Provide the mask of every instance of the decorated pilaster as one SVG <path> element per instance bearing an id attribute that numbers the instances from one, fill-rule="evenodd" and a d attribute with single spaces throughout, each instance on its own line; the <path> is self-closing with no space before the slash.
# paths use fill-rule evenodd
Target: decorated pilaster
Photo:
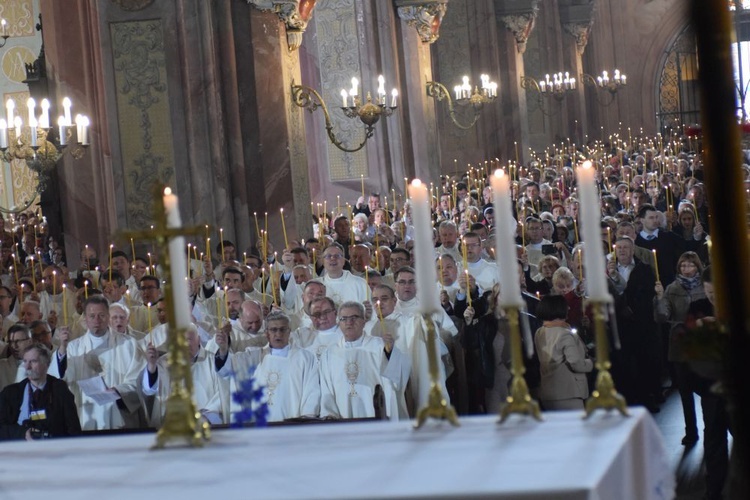
<path id="1" fill-rule="evenodd" d="M 499 66 L 506 69 L 502 72 L 500 85 L 502 99 L 501 103 L 503 115 L 508 117 L 509 125 L 506 129 L 504 140 L 506 144 L 519 143 L 519 158 L 522 162 L 527 155 L 529 143 L 529 124 L 527 110 L 527 99 L 526 92 L 521 86 L 521 77 L 525 75 L 523 56 L 528 39 L 534 28 L 538 12 L 539 0 L 494 0 L 495 11 L 498 33 L 504 33 L 506 38 L 499 38 Z"/>

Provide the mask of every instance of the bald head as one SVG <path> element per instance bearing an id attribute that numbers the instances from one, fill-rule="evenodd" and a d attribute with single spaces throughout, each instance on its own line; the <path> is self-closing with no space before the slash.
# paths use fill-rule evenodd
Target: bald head
<path id="1" fill-rule="evenodd" d="M 262 326 L 263 319 L 262 306 L 256 301 L 252 300 L 248 300 L 242 303 L 241 310 L 240 321 L 243 328 L 246 332 L 254 334 L 259 332 Z"/>

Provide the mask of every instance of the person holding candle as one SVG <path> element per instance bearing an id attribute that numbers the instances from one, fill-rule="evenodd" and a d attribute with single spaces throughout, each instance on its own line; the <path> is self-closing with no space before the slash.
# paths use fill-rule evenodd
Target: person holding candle
<path id="1" fill-rule="evenodd" d="M 126 306 L 119 303 L 112 303 L 109 308 L 110 328 L 116 332 L 131 337 L 137 341 L 141 340 L 146 336 L 145 332 L 135 330 L 129 325 L 130 315 L 130 309 Z"/>
<path id="2" fill-rule="evenodd" d="M 473 232 L 467 232 L 463 237 L 463 245 L 465 248 L 465 260 L 461 270 L 465 273 L 467 270 L 473 282 L 470 285 L 473 292 L 475 284 L 478 288 L 477 295 L 481 295 L 486 291 L 491 289 L 497 282 L 498 277 L 496 263 L 482 259 L 482 241 L 479 235 Z M 465 294 L 466 286 L 466 275 L 459 277 L 459 282 L 461 289 L 461 293 Z"/>
<path id="3" fill-rule="evenodd" d="M 336 321 L 337 309 L 335 304 L 331 298 L 326 296 L 320 296 L 321 289 L 317 286 L 323 284 L 314 280 L 306 286 L 305 294 L 309 291 L 312 298 L 309 304 L 309 316 L 312 322 L 312 326 L 303 326 L 291 333 L 290 342 L 294 346 L 306 349 L 313 353 L 319 361 L 322 353 L 330 346 L 338 342 L 343 335 Z M 323 285 L 322 290 L 326 290 Z"/>
<path id="4" fill-rule="evenodd" d="M 368 289 L 367 282 L 362 278 L 355 276 L 351 272 L 344 270 L 345 258 L 345 249 L 336 243 L 326 248 L 323 253 L 323 257 L 325 272 L 322 280 L 326 287 L 327 296 L 332 298 L 335 303 L 341 303 L 347 300 L 353 300 L 359 302 L 364 302 L 368 300 Z"/>
<path id="5" fill-rule="evenodd" d="M 665 287 L 674 281 L 677 261 L 684 251 L 684 241 L 673 233 L 662 229 L 660 223 L 660 214 L 653 205 L 647 204 L 641 207 L 637 214 L 637 218 L 641 221 L 643 228 L 635 240 L 635 244 L 650 251 L 656 250 L 658 268 L 661 273 L 660 280 Z"/>
<path id="6" fill-rule="evenodd" d="M 697 253 L 703 262 L 708 262 L 708 249 L 706 243 L 706 239 L 707 235 L 702 225 L 696 219 L 696 212 L 694 206 L 688 202 L 684 202 L 679 205 L 677 219 L 677 223 L 673 226 L 672 231 L 684 241 L 684 247 L 686 251 L 692 251 Z"/>
<path id="7" fill-rule="evenodd" d="M 438 232 L 439 240 L 441 244 L 436 248 L 436 252 L 440 255 L 450 254 L 455 260 L 461 259 L 462 256 L 458 238 L 458 229 L 455 223 L 451 220 L 445 220 L 438 225 Z"/>
<path id="8" fill-rule="evenodd" d="M 105 298 L 97 295 L 89 298 L 84 305 L 84 315 L 88 331 L 84 337 L 70 341 L 67 327 L 60 328 L 60 346 L 53 356 L 50 372 L 53 376 L 64 379 L 75 396 L 82 428 L 86 430 L 138 427 L 138 411 L 140 403 L 136 390 L 137 377 L 145 362 L 134 339 L 124 336 L 109 329 L 109 306 Z M 78 385 L 77 381 L 102 375 L 109 392 L 116 398 L 116 402 L 98 403 L 87 396 Z"/>
<path id="9" fill-rule="evenodd" d="M 230 316 L 237 316 L 230 321 L 225 322 L 215 332 L 225 334 L 230 352 L 239 352 L 248 347 L 263 347 L 267 342 L 263 329 L 263 308 L 260 302 L 253 300 L 246 300 L 242 302 L 242 293 L 234 288 L 227 291 L 228 304 L 230 311 Z M 206 350 L 212 354 L 216 353 L 219 349 L 215 335 L 205 345 Z"/>
<path id="10" fill-rule="evenodd" d="M 120 274 L 124 280 L 125 285 L 130 292 L 131 296 L 131 300 L 140 301 L 138 285 L 138 282 L 132 272 L 132 268 L 130 258 L 125 252 L 118 250 L 111 252 L 111 258 L 110 265 L 112 270 Z"/>
<path id="11" fill-rule="evenodd" d="M 685 435 L 682 441 L 682 445 L 691 446 L 698 440 L 698 433 L 694 397 L 695 387 L 686 359 L 682 358 L 674 347 L 680 327 L 686 321 L 688 311 L 692 303 L 705 299 L 706 295 L 701 277 L 703 270 L 703 264 L 695 252 L 688 251 L 681 255 L 677 264 L 677 274 L 674 282 L 664 288 L 660 282 L 655 283 L 654 317 L 658 324 L 667 324 L 669 328 L 669 343 L 668 360 L 672 363 L 676 384 L 680 394 L 685 422 Z"/>

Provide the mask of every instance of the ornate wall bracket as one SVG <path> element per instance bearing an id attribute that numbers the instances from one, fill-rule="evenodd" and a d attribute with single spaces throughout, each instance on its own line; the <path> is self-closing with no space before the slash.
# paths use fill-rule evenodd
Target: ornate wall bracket
<path id="1" fill-rule="evenodd" d="M 420 38 L 423 43 L 432 44 L 439 38 L 439 29 L 443 18 L 447 10 L 447 6 L 448 0 L 395 0 L 395 4 L 398 10 L 399 17 L 409 25 L 415 28 Z"/>
<path id="2" fill-rule="evenodd" d="M 280 19 L 284 22 L 286 29 L 288 49 L 291 51 L 297 50 L 301 44 L 303 39 L 303 35 L 309 22 L 312 17 L 312 12 L 317 0 L 246 0 L 249 4 L 262 11 L 271 11 L 278 15 Z"/>
<path id="3" fill-rule="evenodd" d="M 535 6 L 533 11 L 521 14 L 503 16 L 500 18 L 507 28 L 512 32 L 516 42 L 516 46 L 519 53 L 522 54 L 525 52 L 527 41 L 533 29 L 538 12 L 538 8 Z"/>
<path id="4" fill-rule="evenodd" d="M 564 31 L 575 38 L 577 51 L 579 55 L 583 55 L 585 51 L 588 41 L 593 23 L 593 21 L 586 23 L 564 23 L 563 26 Z"/>

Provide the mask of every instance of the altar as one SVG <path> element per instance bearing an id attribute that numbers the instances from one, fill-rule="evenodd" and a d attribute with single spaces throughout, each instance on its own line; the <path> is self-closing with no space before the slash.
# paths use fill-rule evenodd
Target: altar
<path id="1" fill-rule="evenodd" d="M 581 420 L 582 412 L 546 413 L 544 423 L 513 416 L 504 425 L 496 425 L 496 416 L 463 417 L 457 429 L 446 423 L 430 422 L 416 432 L 409 422 L 375 422 L 288 426 L 256 429 L 230 429 L 216 432 L 204 449 L 172 448 L 150 452 L 155 435 L 144 434 L 30 442 L 6 442 L 1 444 L 0 498 L 11 500 L 31 498 L 84 499 L 88 498 L 131 499 L 213 498 L 296 499 L 433 498 L 468 498 L 596 500 L 673 499 L 675 485 L 660 434 L 649 413 L 641 408 L 631 408 L 631 418 L 597 412 L 590 420 Z"/>

